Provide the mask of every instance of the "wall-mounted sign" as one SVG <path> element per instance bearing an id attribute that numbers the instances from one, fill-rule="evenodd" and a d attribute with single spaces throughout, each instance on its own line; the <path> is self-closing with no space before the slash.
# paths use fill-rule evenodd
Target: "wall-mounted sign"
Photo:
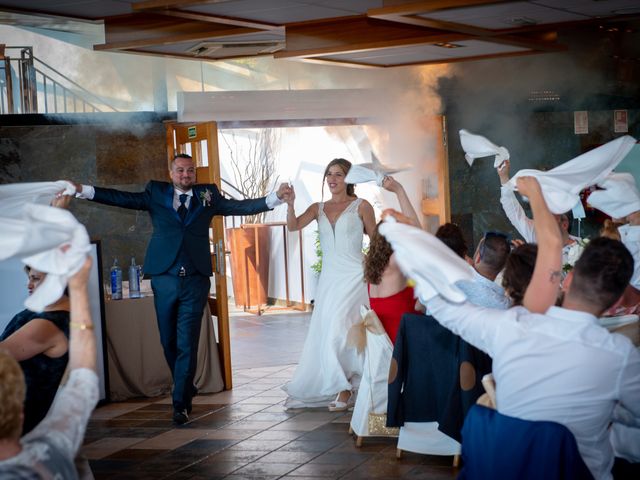
<path id="1" fill-rule="evenodd" d="M 588 111 L 574 111 L 574 134 L 588 134 Z"/>
<path id="2" fill-rule="evenodd" d="M 197 127 L 195 126 L 189 126 L 187 130 L 188 137 L 189 139 L 197 137 Z"/>
<path id="3" fill-rule="evenodd" d="M 624 133 L 628 132 L 628 115 L 627 110 L 614 110 L 614 132 L 619 133 Z"/>

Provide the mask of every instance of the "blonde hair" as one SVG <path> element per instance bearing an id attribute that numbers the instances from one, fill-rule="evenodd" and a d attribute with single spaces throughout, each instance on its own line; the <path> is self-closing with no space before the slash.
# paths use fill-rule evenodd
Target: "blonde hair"
<path id="1" fill-rule="evenodd" d="M 19 438 L 22 430 L 24 401 L 26 387 L 23 373 L 17 361 L 9 354 L 0 348 L 0 439 L 8 439 Z"/>

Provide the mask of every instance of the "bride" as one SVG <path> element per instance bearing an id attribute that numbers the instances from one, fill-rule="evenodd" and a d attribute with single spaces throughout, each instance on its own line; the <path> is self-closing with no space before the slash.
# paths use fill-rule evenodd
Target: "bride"
<path id="1" fill-rule="evenodd" d="M 357 197 L 354 192 L 354 185 L 345 183 L 345 177 L 351 166 L 349 161 L 342 159 L 334 159 L 326 167 L 324 177 L 332 198 L 326 202 L 313 203 L 302 215 L 296 217 L 294 207 L 295 193 L 292 187 L 288 202 L 287 225 L 290 232 L 302 229 L 314 220 L 317 221 L 322 254 L 322 270 L 318 283 L 310 326 L 298 366 L 291 381 L 282 388 L 290 395 L 285 404 L 285 408 L 315 407 L 328 405 L 330 411 L 343 411 L 353 404 L 353 394 L 358 387 L 362 370 L 362 360 L 354 349 L 346 345 L 347 332 L 352 325 L 360 320 L 360 305 L 369 305 L 366 285 L 363 280 L 363 263 L 362 250 L 363 232 L 370 236 L 375 228 L 375 217 L 373 208 L 370 203 Z"/>

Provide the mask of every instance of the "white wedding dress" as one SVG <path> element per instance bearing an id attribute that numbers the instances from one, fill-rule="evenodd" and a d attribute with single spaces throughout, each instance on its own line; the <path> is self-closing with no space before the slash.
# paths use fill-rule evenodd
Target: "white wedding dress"
<path id="1" fill-rule="evenodd" d="M 352 325 L 360 320 L 360 308 L 362 304 L 369 305 L 367 290 L 363 278 L 363 257 L 362 253 L 363 225 L 357 211 L 362 199 L 355 199 L 340 215 L 333 226 L 323 212 L 323 203 L 319 203 L 318 222 L 319 235 L 322 252 L 322 268 L 316 292 L 313 312 L 309 329 L 297 368 L 291 381 L 282 388 L 290 395 L 285 404 L 285 408 L 297 408 L 327 406 L 341 391 L 357 389 L 362 372 L 363 359 L 354 348 L 346 345 L 347 332 Z"/>

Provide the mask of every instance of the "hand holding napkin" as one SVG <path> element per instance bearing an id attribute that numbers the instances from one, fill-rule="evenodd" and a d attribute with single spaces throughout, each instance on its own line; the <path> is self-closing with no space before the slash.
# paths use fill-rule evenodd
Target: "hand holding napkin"
<path id="1" fill-rule="evenodd" d="M 505 160 L 509 160 L 510 156 L 509 151 L 504 147 L 500 147 L 494 144 L 486 138 L 480 135 L 470 133 L 466 130 L 462 129 L 459 132 L 462 147 L 465 152 L 465 158 L 469 165 L 471 166 L 476 158 L 480 158 L 490 156 L 495 156 L 494 163 L 495 168 L 499 167 Z"/>

